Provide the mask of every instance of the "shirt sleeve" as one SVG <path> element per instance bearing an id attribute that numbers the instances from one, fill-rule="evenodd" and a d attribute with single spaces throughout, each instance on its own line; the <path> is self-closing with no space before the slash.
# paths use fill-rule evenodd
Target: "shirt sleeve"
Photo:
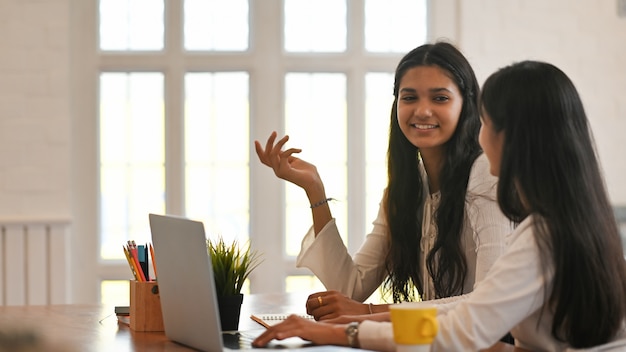
<path id="1" fill-rule="evenodd" d="M 551 277 L 545 277 L 531 227 L 527 222 L 515 231 L 515 238 L 504 255 L 500 257 L 488 274 L 465 299 L 445 304 L 438 305 L 438 313 L 439 331 L 432 345 L 432 351 L 477 350 L 490 347 L 509 331 L 522 324 L 528 324 L 534 332 L 531 339 L 538 339 L 543 332 L 543 328 L 537 330 L 537 321 L 535 317 L 543 304 L 546 282 L 551 282 Z M 549 322 L 550 317 L 543 316 Z"/>
<path id="2" fill-rule="evenodd" d="M 389 247 L 387 226 L 384 213 L 384 208 L 380 206 L 377 218 L 373 223 L 373 229 L 367 236 L 357 253 L 351 256 L 341 238 L 334 219 L 324 226 L 316 237 L 311 227 L 301 242 L 301 250 L 296 261 L 296 267 L 308 267 L 329 290 L 336 290 L 358 301 L 364 301 L 378 288 L 386 276 L 385 263 L 385 257 Z"/>
<path id="3" fill-rule="evenodd" d="M 543 304 L 546 285 L 551 281 L 552 273 L 548 271 L 549 276 L 544 277 L 540 262 L 538 250 L 528 222 L 524 226 L 520 225 L 514 234 L 512 244 L 498 261 L 483 281 L 479 283 L 473 292 L 454 299 L 441 299 L 421 302 L 428 305 L 433 304 L 437 306 L 437 317 L 439 325 L 439 331 L 431 347 L 431 351 L 474 351 L 490 347 L 509 331 L 524 320 L 532 332 L 530 337 L 526 336 L 530 341 L 541 337 L 542 332 L 537 332 L 537 321 L 535 317 Z M 361 348 L 382 351 L 395 351 L 392 323 L 388 322 L 363 321 L 359 326 L 359 341 Z"/>
<path id="4" fill-rule="evenodd" d="M 359 323 L 359 331 L 358 335 L 359 345 L 361 349 L 390 352 L 396 352 L 396 346 L 393 337 L 393 333 L 392 324 L 389 322 L 366 321 Z"/>

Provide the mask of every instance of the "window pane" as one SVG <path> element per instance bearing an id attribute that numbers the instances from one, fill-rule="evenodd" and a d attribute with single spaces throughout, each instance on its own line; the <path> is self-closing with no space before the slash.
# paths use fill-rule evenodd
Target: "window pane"
<path id="1" fill-rule="evenodd" d="M 390 118 L 390 113 L 393 102 L 393 89 L 394 75 L 390 73 L 367 73 L 365 78 L 366 84 L 366 96 L 365 100 L 366 108 L 365 126 L 366 132 L 366 141 L 365 145 L 366 157 L 366 224 L 365 228 L 369 231 L 372 227 L 372 223 L 376 217 L 379 209 L 379 204 L 382 198 L 383 191 L 387 183 L 386 155 L 388 147 L 388 138 Z"/>
<path id="2" fill-rule="evenodd" d="M 347 124 L 346 101 L 346 75 L 337 73 L 290 73 L 286 75 L 285 93 L 285 131 L 291 138 L 286 148 L 293 147 L 302 148 L 302 152 L 296 156 L 316 165 L 325 185 L 327 196 L 340 200 L 330 204 L 333 214 L 337 219 L 340 232 L 347 244 L 347 228 L 341 224 L 347 220 Z M 286 253 L 291 256 L 298 255 L 301 239 L 312 224 L 311 213 L 307 199 L 302 189 L 290 183 L 286 183 Z"/>
<path id="3" fill-rule="evenodd" d="M 164 46 L 164 5 L 163 0 L 100 0 L 100 4 L 99 8 L 100 14 L 100 38 L 100 50 L 162 50 Z"/>
<path id="4" fill-rule="evenodd" d="M 248 23 L 249 11 L 247 0 L 184 0 L 184 46 L 188 50 L 246 51 L 248 47 L 249 25 Z"/>
<path id="5" fill-rule="evenodd" d="M 427 0 L 366 0 L 365 5 L 365 44 L 366 50 L 373 52 L 398 52 L 402 53 L 410 51 L 413 48 L 426 42 L 427 28 Z"/>
<path id="6" fill-rule="evenodd" d="M 285 50 L 292 52 L 341 52 L 346 50 L 346 2 L 338 0 L 284 0 L 284 30 Z"/>
<path id="7" fill-rule="evenodd" d="M 185 204 L 187 216 L 204 222 L 205 230 L 208 237 L 221 236 L 226 240 L 238 239 L 243 245 L 248 240 L 249 222 L 249 85 L 248 72 L 226 72 L 224 73 L 188 73 L 185 77 Z"/>
<path id="8" fill-rule="evenodd" d="M 150 234 L 147 213 L 152 212 L 163 213 L 165 192 L 164 179 L 164 123 L 163 100 L 163 75 L 159 73 L 101 73 L 100 78 L 100 195 L 101 259 L 124 259 L 121 246 L 131 238 L 139 243 L 150 241 Z"/>

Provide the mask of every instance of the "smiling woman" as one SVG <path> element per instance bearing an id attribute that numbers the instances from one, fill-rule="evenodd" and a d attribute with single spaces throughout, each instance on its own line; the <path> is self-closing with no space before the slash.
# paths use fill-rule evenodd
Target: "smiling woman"
<path id="1" fill-rule="evenodd" d="M 418 148 L 426 167 L 432 171 L 439 167 L 441 155 L 445 152 L 446 144 L 456 130 L 463 104 L 463 96 L 456 84 L 447 72 L 437 66 L 417 66 L 408 70 L 401 79 L 397 107 L 398 123 L 404 135 L 412 144 Z M 433 177 L 430 181 L 431 192 L 439 192 L 438 177 Z M 431 165 L 426 164 L 427 161 L 432 161 Z"/>
<path id="2" fill-rule="evenodd" d="M 361 304 L 382 282 L 395 302 L 456 296 L 468 293 L 480 281 L 505 248 L 504 235 L 512 230 L 512 224 L 500 211 L 495 200 L 496 178 L 489 174 L 487 161 L 478 144 L 479 119 L 477 107 L 478 84 L 469 63 L 457 49 L 447 42 L 419 46 L 407 54 L 400 62 L 396 71 L 394 90 L 395 99 L 390 118 L 390 130 L 388 154 L 388 183 L 373 230 L 353 257 L 345 247 L 327 201 L 326 188 L 316 166 L 297 157 L 303 149 L 285 146 L 291 136 L 278 137 L 276 132 L 271 133 L 265 144 L 255 140 L 255 148 L 261 163 L 271 168 L 275 175 L 303 189 L 309 200 L 313 224 L 303 239 L 297 265 L 310 268 L 330 291 L 311 294 L 307 302 L 307 311 L 318 319 L 328 319 L 344 314 L 365 314 L 387 310 L 387 305 Z"/>

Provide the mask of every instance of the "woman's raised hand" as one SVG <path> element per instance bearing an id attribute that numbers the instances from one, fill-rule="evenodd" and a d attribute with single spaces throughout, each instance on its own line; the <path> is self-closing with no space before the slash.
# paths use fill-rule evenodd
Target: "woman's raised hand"
<path id="1" fill-rule="evenodd" d="M 266 143 L 264 149 L 259 141 L 255 141 L 255 149 L 260 161 L 265 165 L 273 169 L 276 176 L 280 178 L 293 183 L 307 190 L 307 187 L 321 182 L 316 166 L 294 156 L 294 154 L 300 153 L 301 149 L 296 148 L 282 149 L 289 139 L 287 135 L 276 142 L 277 132 L 272 132 Z"/>

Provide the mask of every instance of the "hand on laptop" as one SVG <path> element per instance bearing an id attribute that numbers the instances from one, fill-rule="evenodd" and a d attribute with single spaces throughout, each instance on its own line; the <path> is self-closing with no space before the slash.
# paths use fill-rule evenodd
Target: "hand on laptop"
<path id="1" fill-rule="evenodd" d="M 292 337 L 298 337 L 312 342 L 317 345 L 326 345 L 347 346 L 347 341 L 345 332 L 346 328 L 346 324 L 330 324 L 322 322 L 317 322 L 302 318 L 295 315 L 291 315 L 281 323 L 270 327 L 254 340 L 251 344 L 255 347 L 265 347 L 268 343 L 274 339 L 279 340 L 283 340 Z"/>

